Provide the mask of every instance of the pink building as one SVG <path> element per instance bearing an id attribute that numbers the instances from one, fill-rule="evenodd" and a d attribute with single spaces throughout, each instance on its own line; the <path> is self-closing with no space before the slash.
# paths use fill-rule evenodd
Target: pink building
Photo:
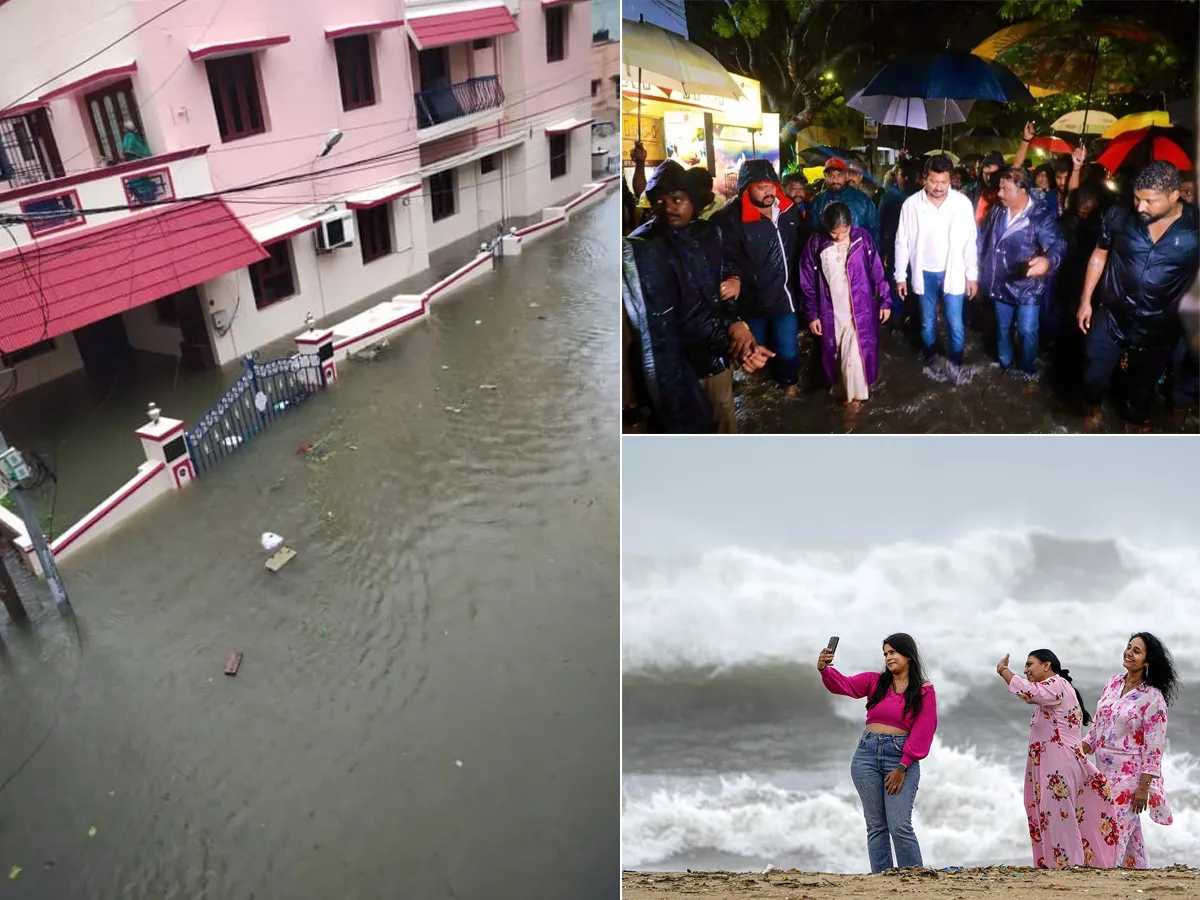
<path id="1" fill-rule="evenodd" d="M 309 311 L 322 320 L 428 268 L 430 252 L 468 237 L 486 241 L 502 223 L 517 222 L 576 193 L 590 178 L 592 4 L 570 0 L 352 0 L 334 5 L 316 0 L 0 0 L 0 237 L 0 363 L 15 369 L 23 390 L 81 368 L 100 373 L 133 349 L 180 356 L 186 366 L 216 366 L 302 328 Z"/>

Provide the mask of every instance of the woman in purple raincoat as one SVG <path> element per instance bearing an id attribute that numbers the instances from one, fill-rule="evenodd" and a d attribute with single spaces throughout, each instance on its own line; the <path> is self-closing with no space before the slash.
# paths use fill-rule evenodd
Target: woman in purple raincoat
<path id="1" fill-rule="evenodd" d="M 868 387 L 877 378 L 879 326 L 890 317 L 891 298 L 882 263 L 873 240 L 866 229 L 853 226 L 849 207 L 836 201 L 822 212 L 819 229 L 807 243 L 800 266 L 800 281 L 804 299 L 804 312 L 812 333 L 820 338 L 823 367 L 828 380 L 836 388 L 840 383 L 847 407 L 855 408 L 868 397 Z"/>

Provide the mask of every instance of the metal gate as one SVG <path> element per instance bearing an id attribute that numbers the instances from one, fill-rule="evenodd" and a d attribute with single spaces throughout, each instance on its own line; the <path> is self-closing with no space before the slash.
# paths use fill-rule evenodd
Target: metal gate
<path id="1" fill-rule="evenodd" d="M 310 355 L 296 355 L 263 362 L 258 362 L 258 353 L 242 357 L 244 370 L 213 407 L 200 417 L 196 425 L 184 433 L 197 476 L 205 472 L 263 430 L 274 420 L 325 386 L 324 372 L 317 357 Z"/>

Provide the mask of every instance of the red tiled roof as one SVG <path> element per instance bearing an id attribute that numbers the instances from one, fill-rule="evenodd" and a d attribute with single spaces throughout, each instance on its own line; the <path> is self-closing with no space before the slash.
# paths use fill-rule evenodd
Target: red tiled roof
<path id="1" fill-rule="evenodd" d="M 0 255 L 0 351 L 12 352 L 150 302 L 260 260 L 268 255 L 222 200 L 213 200 L 170 206 L 48 240 Z"/>
<path id="2" fill-rule="evenodd" d="M 471 11 L 409 18 L 406 23 L 420 50 L 490 37 L 494 37 L 517 32 L 518 28 L 516 21 L 505 5 L 497 5 Z"/>

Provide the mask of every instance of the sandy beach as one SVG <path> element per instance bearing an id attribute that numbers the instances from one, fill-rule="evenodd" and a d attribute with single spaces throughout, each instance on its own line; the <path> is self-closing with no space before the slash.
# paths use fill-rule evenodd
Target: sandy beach
<path id="1" fill-rule="evenodd" d="M 767 875 L 756 873 L 623 873 L 623 900 L 663 900 L 674 897 L 770 900 L 848 900 L 852 898 L 880 898 L 895 895 L 925 898 L 968 898 L 983 894 L 991 900 L 1035 900 L 1071 893 L 1087 894 L 1088 900 L 1147 900 L 1166 897 L 1188 896 L 1191 891 L 1200 890 L 1200 870 L 1181 866 L 1140 871 L 1079 869 L 1063 871 L 1003 866 L 974 869 L 893 871 L 879 875 L 839 875 L 776 870 Z"/>

